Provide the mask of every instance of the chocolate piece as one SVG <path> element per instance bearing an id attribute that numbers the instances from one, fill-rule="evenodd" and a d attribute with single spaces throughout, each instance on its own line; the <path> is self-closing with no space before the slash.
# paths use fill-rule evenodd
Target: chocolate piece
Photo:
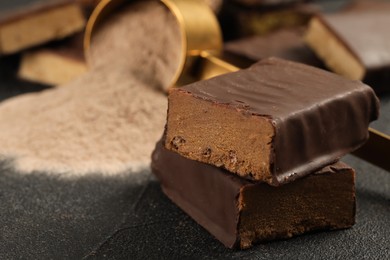
<path id="1" fill-rule="evenodd" d="M 228 52 L 243 56 L 248 59 L 250 59 L 255 62 L 269 57 L 275 57 L 298 62 L 317 67 L 324 68 L 324 64 L 322 62 L 309 47 L 307 47 L 303 40 L 303 28 L 301 29 L 296 29 L 282 30 L 263 36 L 254 36 L 230 42 L 225 44 L 225 50 Z"/>
<path id="2" fill-rule="evenodd" d="M 255 35 L 264 35 L 280 29 L 289 28 L 293 28 L 306 25 L 313 15 L 318 12 L 318 8 L 315 5 L 305 4 L 267 5 L 266 7 L 250 8 L 226 1 L 220 13 L 219 17 L 225 41 Z"/>
<path id="3" fill-rule="evenodd" d="M 301 64 L 270 57 L 247 69 L 191 84 L 171 91 L 168 98 L 169 104 L 166 133 L 166 147 L 188 158 L 223 167 L 232 172 L 244 177 L 267 182 L 274 185 L 288 182 L 308 174 L 337 160 L 342 156 L 361 146 L 368 139 L 368 123 L 378 117 L 379 102 L 372 89 L 358 81 L 351 81 L 335 74 Z"/>
<path id="4" fill-rule="evenodd" d="M 21 79 L 51 85 L 60 85 L 65 84 L 83 74 L 87 71 L 87 64 L 84 56 L 83 43 L 83 33 L 80 33 L 66 40 L 47 45 L 47 46 L 32 50 L 23 53 L 19 68 L 18 75 Z"/>
<path id="5" fill-rule="evenodd" d="M 86 21 L 82 9 L 79 4 L 72 0 L 52 0 L 48 1 L 38 0 L 17 0 L 13 1 L 0 1 L 0 54 L 11 54 L 26 48 L 38 45 L 56 39 L 61 39 L 83 29 Z"/>
<path id="6" fill-rule="evenodd" d="M 373 87 L 377 92 L 390 91 L 390 36 L 388 26 L 390 23 L 390 11 L 386 10 L 371 10 L 366 12 L 352 12 L 320 16 L 313 18 L 310 24 L 306 37 L 306 41 L 313 49 L 324 61 L 330 69 L 348 78 L 356 80 L 361 80 Z"/>
<path id="7" fill-rule="evenodd" d="M 340 162 L 325 168 L 300 180 L 276 188 L 263 183 L 255 183 L 236 176 L 220 168 L 187 159 L 177 154 L 167 150 L 159 142 L 152 156 L 152 167 L 154 173 L 160 181 L 164 193 L 183 210 L 219 240 L 227 247 L 234 247 L 247 248 L 258 242 L 288 238 L 316 230 L 326 230 L 341 229 L 351 227 L 355 221 L 354 170 Z"/>
<path id="8" fill-rule="evenodd" d="M 366 12 L 370 10 L 390 10 L 390 2 L 387 0 L 353 0 L 355 1 L 351 1 L 344 9 L 343 12 Z"/>

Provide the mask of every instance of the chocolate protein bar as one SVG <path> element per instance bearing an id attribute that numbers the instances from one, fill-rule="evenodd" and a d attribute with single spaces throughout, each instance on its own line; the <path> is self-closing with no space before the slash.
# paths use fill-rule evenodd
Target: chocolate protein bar
<path id="1" fill-rule="evenodd" d="M 390 25 L 390 9 L 384 9 L 375 10 L 348 12 L 327 15 L 317 16 L 311 20 L 305 39 L 308 44 L 322 59 L 331 70 L 350 79 L 360 80 L 368 84 L 378 92 L 390 92 L 390 37 L 388 25 Z"/>
<path id="2" fill-rule="evenodd" d="M 45 43 L 52 40 L 61 39 L 74 33 L 83 30 L 86 22 L 81 6 L 73 0 L 14 0 L 12 1 L 0 1 L 0 54 L 11 54 L 30 47 Z"/>
<path id="3" fill-rule="evenodd" d="M 259 62 L 248 69 L 198 82 L 170 91 L 168 99 L 169 106 L 168 110 L 165 145 L 167 149 L 174 151 L 189 159 L 200 161 L 222 167 L 242 177 L 267 182 L 273 185 L 279 185 L 303 176 L 336 161 L 342 156 L 361 146 L 368 138 L 368 123 L 378 117 L 379 102 L 372 89 L 359 81 L 352 81 L 333 73 L 297 63 L 274 58 L 270 58 Z"/>
<path id="4" fill-rule="evenodd" d="M 51 85 L 60 85 L 65 84 L 78 77 L 87 71 L 87 64 L 84 56 L 83 43 L 83 33 L 79 33 L 63 41 L 49 44 L 35 49 L 29 50 L 23 53 L 19 67 L 18 76 L 22 79 L 34 82 Z"/>
<path id="5" fill-rule="evenodd" d="M 187 159 L 164 148 L 161 141 L 152 154 L 152 165 L 153 171 L 161 183 L 163 192 L 177 205 L 227 247 L 232 248 L 247 248 L 258 242 L 289 238 L 312 231 L 341 229 L 351 227 L 355 222 L 355 174 L 353 169 L 340 162 L 326 167 L 297 181 L 278 187 L 273 187 L 265 183 L 260 183 L 246 180 L 217 167 Z"/>

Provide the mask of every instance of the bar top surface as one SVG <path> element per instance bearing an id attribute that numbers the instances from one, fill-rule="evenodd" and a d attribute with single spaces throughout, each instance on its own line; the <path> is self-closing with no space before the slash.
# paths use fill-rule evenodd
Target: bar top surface
<path id="1" fill-rule="evenodd" d="M 273 118 L 278 121 L 290 116 L 293 110 L 296 113 L 303 113 L 328 102 L 332 102 L 336 99 L 340 99 L 345 98 L 355 92 L 366 96 L 370 99 L 369 102 L 376 103 L 377 101 L 372 90 L 364 84 L 358 81 L 351 81 L 335 74 L 304 65 L 275 58 L 269 58 L 255 64 L 243 73 L 239 72 L 229 74 L 214 78 L 210 80 L 197 82 L 183 87 L 178 91 L 187 91 L 196 97 L 215 102 L 227 104 L 238 109 L 244 109 L 253 115 L 268 116 Z M 368 113 L 373 117 L 377 118 L 377 111 L 373 110 Z"/>

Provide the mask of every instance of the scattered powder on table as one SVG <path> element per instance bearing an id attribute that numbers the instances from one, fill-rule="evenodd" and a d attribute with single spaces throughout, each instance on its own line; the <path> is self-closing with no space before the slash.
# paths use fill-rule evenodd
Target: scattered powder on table
<path id="1" fill-rule="evenodd" d="M 118 173 L 137 167 L 147 167 L 150 161 L 150 154 L 156 142 L 162 135 L 166 118 L 167 103 L 165 94 L 157 89 L 166 88 L 179 63 L 181 42 L 180 30 L 175 19 L 164 6 L 155 1 L 143 1 L 130 5 L 107 20 L 93 39 L 89 59 L 91 70 L 80 78 L 64 86 L 35 94 L 28 94 L 10 99 L 0 104 L 0 153 L 2 157 L 14 159 L 16 169 L 24 172 L 43 171 L 78 174 L 97 172 L 112 174 Z"/>

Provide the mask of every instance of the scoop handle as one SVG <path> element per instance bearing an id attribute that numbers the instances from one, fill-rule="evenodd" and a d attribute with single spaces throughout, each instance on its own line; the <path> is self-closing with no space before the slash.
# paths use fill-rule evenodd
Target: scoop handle
<path id="1" fill-rule="evenodd" d="M 369 128 L 370 137 L 368 141 L 360 148 L 354 152 L 352 154 L 370 163 L 380 167 L 390 172 L 390 136 L 375 129 Z"/>
<path id="2" fill-rule="evenodd" d="M 197 79 L 201 80 L 208 79 L 213 77 L 227 73 L 232 72 L 238 71 L 240 68 L 234 65 L 233 65 L 219 57 L 207 51 L 202 51 L 200 54 L 200 68 Z"/>

